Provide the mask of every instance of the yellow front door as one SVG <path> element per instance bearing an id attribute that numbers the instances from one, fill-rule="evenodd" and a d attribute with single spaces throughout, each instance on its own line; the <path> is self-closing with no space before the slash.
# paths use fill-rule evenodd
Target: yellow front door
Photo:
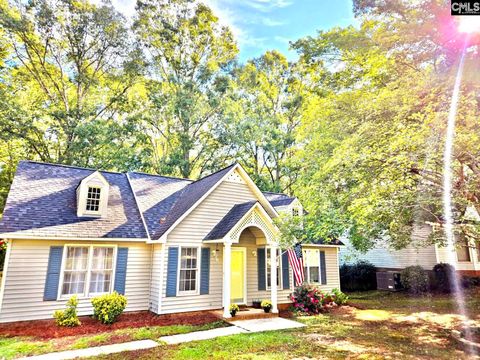
<path id="1" fill-rule="evenodd" d="M 244 249 L 236 249 L 232 248 L 231 257 L 231 303 L 244 303 L 245 273 L 245 254 Z"/>

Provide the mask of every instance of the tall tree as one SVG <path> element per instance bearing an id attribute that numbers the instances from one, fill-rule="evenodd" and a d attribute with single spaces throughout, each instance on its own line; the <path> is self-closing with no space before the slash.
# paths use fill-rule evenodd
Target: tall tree
<path id="1" fill-rule="evenodd" d="M 347 230 L 356 247 L 369 248 L 380 238 L 388 238 L 393 246 L 402 247 L 410 242 L 412 227 L 415 222 L 443 222 L 441 196 L 442 190 L 443 145 L 452 88 L 465 36 L 452 31 L 446 37 L 445 29 L 454 29 L 454 24 L 445 22 L 447 8 L 444 2 L 432 0 L 421 4 L 411 1 L 356 1 L 356 10 L 362 23 L 360 28 L 335 29 L 294 43 L 306 63 L 325 63 L 330 72 L 327 82 L 331 90 L 309 113 L 302 127 L 303 141 L 307 146 L 297 155 L 302 168 L 302 175 L 298 190 L 307 201 L 310 210 L 318 216 L 318 236 L 328 238 L 338 237 Z M 470 75 L 464 78 L 456 128 L 454 201 L 456 220 L 459 230 L 466 222 L 466 208 L 473 207 L 479 209 L 478 184 L 478 164 L 480 144 L 473 133 L 477 132 L 480 109 L 477 96 L 479 63 L 478 52 L 467 51 L 465 72 Z M 475 38 L 470 41 L 473 50 L 477 44 Z M 430 240 L 444 241 L 444 237 Z"/>
<path id="2" fill-rule="evenodd" d="M 8 116 L 0 121 L 1 130 L 13 138 L 22 139 L 36 158 L 45 161 L 103 167 L 127 167 L 122 162 L 134 157 L 129 139 L 129 129 L 122 114 L 128 92 L 134 83 L 140 68 L 138 52 L 132 51 L 124 18 L 107 2 L 97 6 L 86 1 L 61 0 L 57 1 L 41 0 L 27 3 L 22 1 L 10 4 L 5 0 L 0 0 L 0 26 L 5 32 L 12 46 L 13 56 L 9 62 L 10 71 L 6 81 L 13 96 Z M 123 157 L 119 154 L 124 149 Z"/>
<path id="3" fill-rule="evenodd" d="M 265 190 L 280 191 L 291 191 L 291 186 L 296 180 L 297 174 L 296 169 L 291 161 L 293 155 L 297 148 L 296 133 L 301 122 L 304 109 L 307 100 L 307 87 L 306 82 L 311 80 L 312 71 L 307 71 L 300 63 L 288 62 L 285 56 L 276 51 L 269 51 L 260 57 L 249 61 L 244 65 L 236 68 L 234 72 L 235 86 L 225 112 L 226 124 L 224 136 L 231 156 L 241 161 L 257 183 Z"/>
<path id="4" fill-rule="evenodd" d="M 230 29 L 220 25 L 218 19 L 207 6 L 192 0 L 138 0 L 137 5 L 137 16 L 134 26 L 135 33 L 149 60 L 150 79 L 147 83 L 148 103 L 143 110 L 146 132 L 150 135 L 155 159 L 155 168 L 159 173 L 176 174 L 184 177 L 197 176 L 206 170 L 215 167 L 220 145 L 216 134 L 221 122 L 222 107 L 229 84 L 227 72 L 235 58 L 238 50 Z"/>

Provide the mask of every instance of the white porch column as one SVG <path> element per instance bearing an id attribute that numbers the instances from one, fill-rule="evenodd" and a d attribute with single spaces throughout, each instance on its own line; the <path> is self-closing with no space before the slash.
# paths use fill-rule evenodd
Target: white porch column
<path id="1" fill-rule="evenodd" d="M 231 283 L 230 285 L 231 277 L 231 243 L 224 243 L 223 262 L 223 304 L 224 308 L 223 317 L 226 318 L 230 318 L 231 316 L 229 311 L 231 291 Z"/>
<path id="2" fill-rule="evenodd" d="M 272 245 L 270 249 L 270 258 L 271 272 L 270 270 L 271 276 L 271 291 L 272 313 L 278 313 L 277 300 L 277 247 L 276 245 Z"/>

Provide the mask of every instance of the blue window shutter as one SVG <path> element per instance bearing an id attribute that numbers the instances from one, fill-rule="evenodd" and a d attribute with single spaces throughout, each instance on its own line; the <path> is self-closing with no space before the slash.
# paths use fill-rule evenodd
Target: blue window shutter
<path id="1" fill-rule="evenodd" d="M 210 293 L 209 292 L 209 287 L 210 265 L 210 248 L 202 248 L 201 251 L 201 264 L 200 285 L 200 293 L 201 295 Z"/>
<path id="2" fill-rule="evenodd" d="M 115 273 L 114 290 L 118 293 L 124 295 L 125 293 L 125 287 L 127 267 L 128 257 L 128 248 L 117 248 L 117 253 L 116 268 Z"/>
<path id="3" fill-rule="evenodd" d="M 167 274 L 166 295 L 168 297 L 175 297 L 177 292 L 177 277 L 178 265 L 179 247 L 169 247 L 168 250 Z"/>
<path id="4" fill-rule="evenodd" d="M 265 248 L 258 248 L 257 251 L 257 258 L 258 272 L 257 270 L 258 276 L 258 290 L 266 290 L 266 264 L 265 257 L 266 252 Z"/>
<path id="5" fill-rule="evenodd" d="M 320 265 L 321 283 L 322 285 L 326 285 L 327 284 L 326 267 L 325 257 L 325 253 L 324 251 L 320 251 Z"/>
<path id="6" fill-rule="evenodd" d="M 44 301 L 53 301 L 57 299 L 58 290 L 60 278 L 61 267 L 63 252 L 63 246 L 51 246 L 50 249 L 48 264 L 45 286 L 44 293 Z"/>
<path id="7" fill-rule="evenodd" d="M 287 252 L 282 250 L 282 279 L 283 289 L 290 289 L 290 281 L 289 283 L 290 278 L 289 265 L 288 256 Z"/>

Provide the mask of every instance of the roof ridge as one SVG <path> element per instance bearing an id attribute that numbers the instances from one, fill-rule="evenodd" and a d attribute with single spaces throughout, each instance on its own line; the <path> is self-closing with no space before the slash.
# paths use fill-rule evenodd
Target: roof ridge
<path id="1" fill-rule="evenodd" d="M 156 174 L 152 174 L 144 172 L 138 171 L 129 171 L 125 173 L 128 174 L 137 174 L 155 177 L 159 177 L 171 179 L 181 180 L 185 181 L 194 182 L 194 180 L 186 178 L 171 176 Z"/>
<path id="2" fill-rule="evenodd" d="M 188 185 L 191 185 L 205 179 L 214 175 L 229 168 L 234 166 L 238 164 L 238 162 L 236 162 L 232 164 L 214 172 L 210 174 L 198 179 L 194 181 L 193 180 L 191 184 Z"/>
<path id="3" fill-rule="evenodd" d="M 121 175 L 125 175 L 127 173 L 114 171 L 107 170 L 103 170 L 92 168 L 83 167 L 79 166 L 62 164 L 56 163 L 43 162 L 32 160 L 21 160 L 18 162 L 23 163 L 30 163 L 42 165 L 53 166 L 68 168 L 83 170 L 96 171 L 115 174 Z"/>
<path id="4" fill-rule="evenodd" d="M 267 191 L 262 191 L 262 193 L 267 194 L 278 195 L 282 195 L 293 198 L 296 196 L 292 196 L 282 192 L 283 193 L 275 192 Z"/>

